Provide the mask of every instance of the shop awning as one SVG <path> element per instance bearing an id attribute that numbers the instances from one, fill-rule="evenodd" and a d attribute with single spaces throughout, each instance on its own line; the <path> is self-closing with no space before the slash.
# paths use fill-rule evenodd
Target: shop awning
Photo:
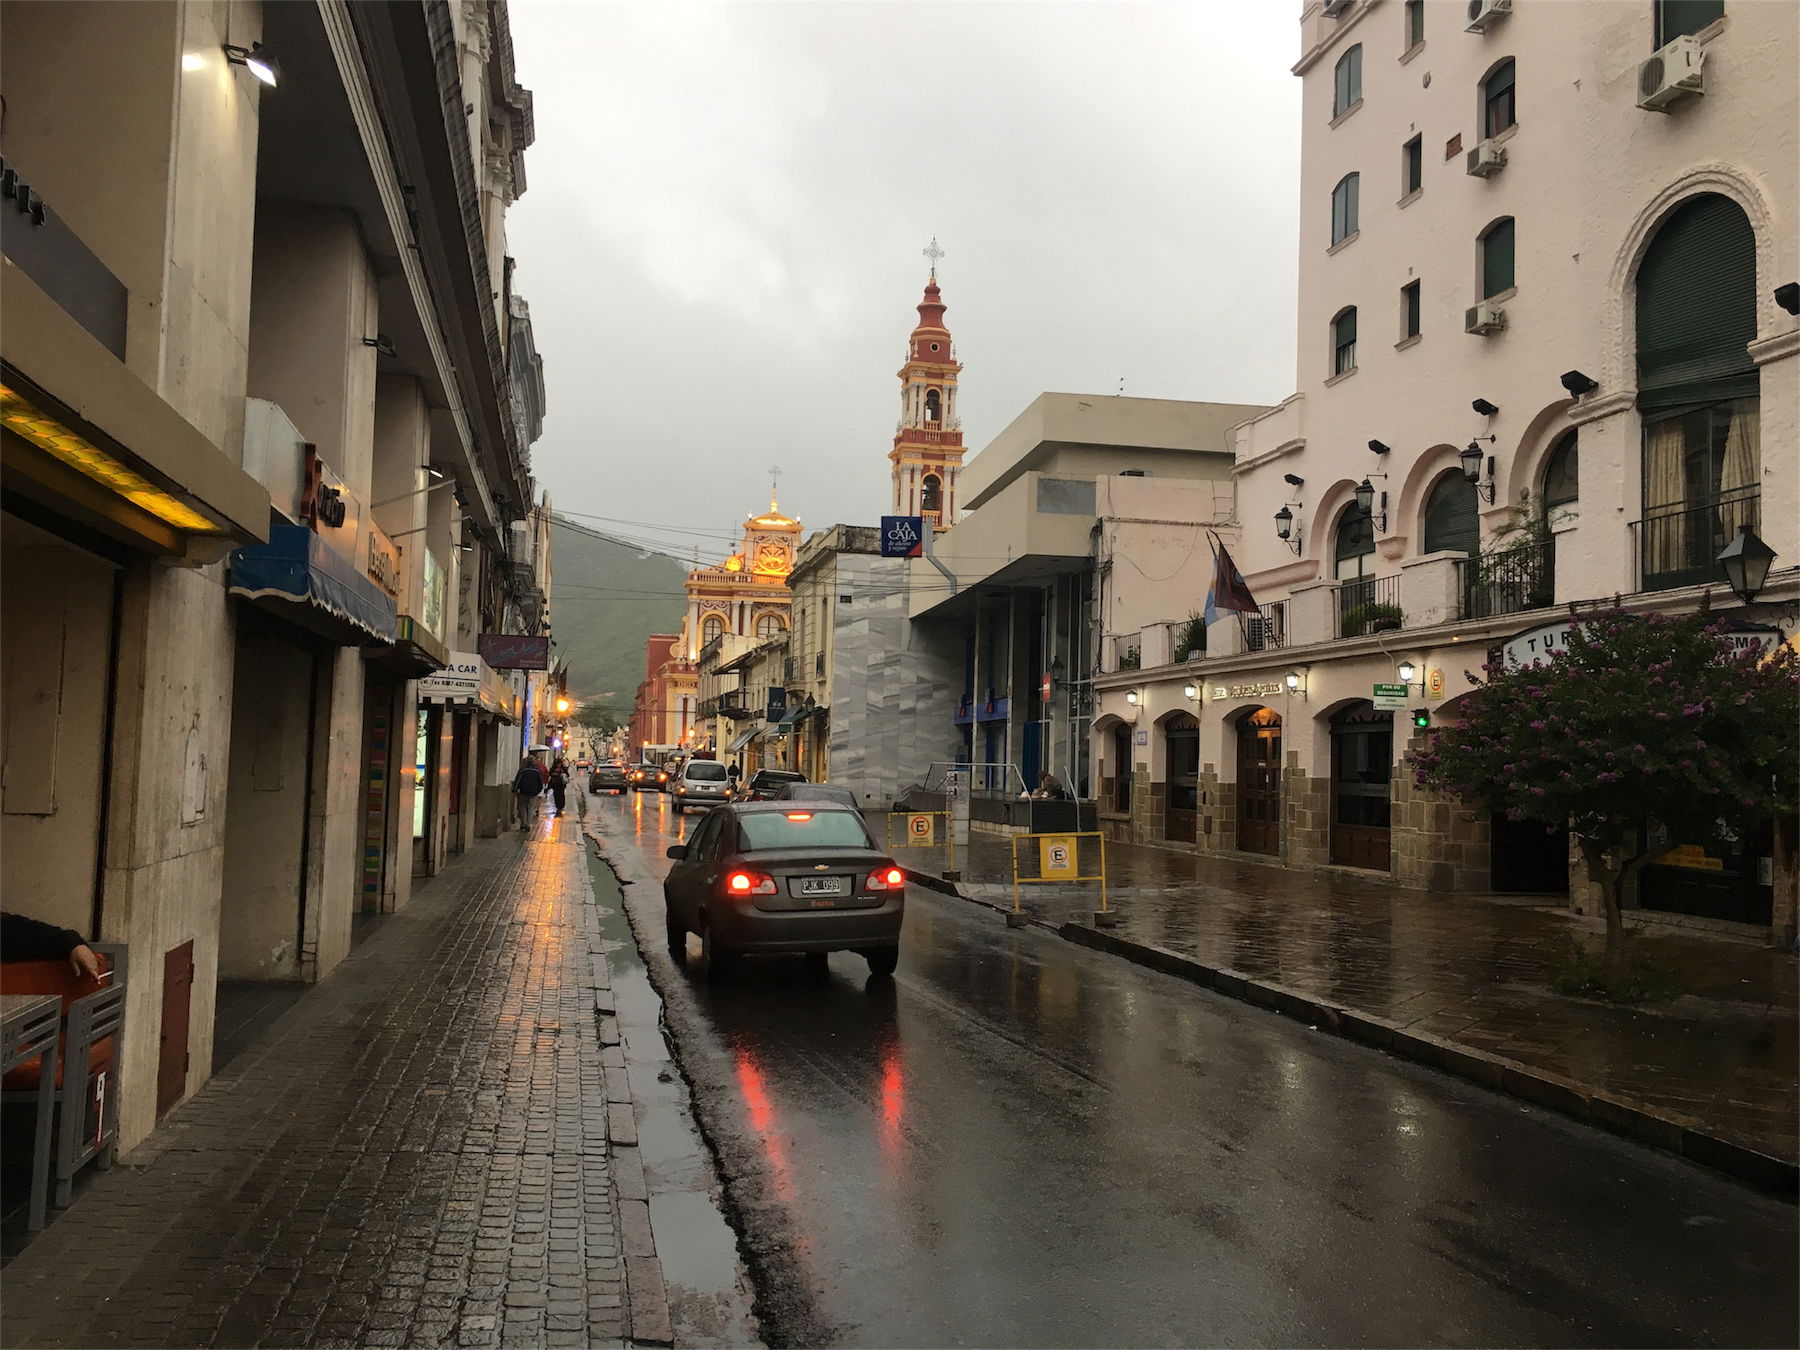
<path id="1" fill-rule="evenodd" d="M 762 734 L 763 730 L 762 726 L 754 726 L 740 734 L 732 740 L 727 749 L 726 753 L 735 753 L 740 751 L 754 739 Z"/>
<path id="2" fill-rule="evenodd" d="M 450 663 L 450 652 L 416 617 L 402 613 L 397 616 L 394 646 L 365 649 L 364 657 L 371 663 L 409 678 L 419 678 L 443 669 Z"/>
<path id="3" fill-rule="evenodd" d="M 391 645 L 398 634 L 395 600 L 360 573 L 344 558 L 332 550 L 315 532 L 303 526 L 280 524 L 271 527 L 269 542 L 235 549 L 230 557 L 230 591 L 234 595 L 285 611 L 298 622 L 322 617 L 346 631 L 338 637 L 342 645 L 361 645 L 367 639 Z"/>
<path id="4" fill-rule="evenodd" d="M 451 651 L 445 667 L 419 680 L 417 691 L 420 702 L 466 707 L 494 717 L 509 724 L 516 724 L 521 718 L 521 700 L 503 678 L 476 653 Z"/>

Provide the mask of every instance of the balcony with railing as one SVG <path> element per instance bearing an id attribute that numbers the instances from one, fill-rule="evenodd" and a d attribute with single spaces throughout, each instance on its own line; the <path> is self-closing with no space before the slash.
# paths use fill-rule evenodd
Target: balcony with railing
<path id="1" fill-rule="evenodd" d="M 1641 591 L 1662 591 L 1721 579 L 1717 556 L 1744 525 L 1754 531 L 1760 529 L 1760 488 L 1752 487 L 1731 490 L 1704 504 L 1652 508 L 1643 519 L 1632 524 L 1634 558 L 1637 563 L 1637 588 Z"/>
<path id="2" fill-rule="evenodd" d="M 1334 636 L 1338 638 L 1362 637 L 1370 633 L 1402 628 L 1404 617 L 1400 604 L 1400 576 L 1364 577 L 1341 582 L 1335 587 L 1333 610 L 1335 627 Z"/>
<path id="3" fill-rule="evenodd" d="M 1519 547 L 1460 560 L 1457 564 L 1461 602 L 1460 617 L 1464 619 L 1482 619 L 1554 606 L 1555 602 L 1554 549 L 1552 540 L 1540 540 Z"/>

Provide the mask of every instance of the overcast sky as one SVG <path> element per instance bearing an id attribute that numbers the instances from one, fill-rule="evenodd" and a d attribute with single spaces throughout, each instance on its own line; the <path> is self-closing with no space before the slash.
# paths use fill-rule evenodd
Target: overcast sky
<path id="1" fill-rule="evenodd" d="M 509 214 L 509 240 L 546 368 L 549 414 L 533 459 L 559 511 L 638 522 L 629 533 L 718 559 L 746 515 L 767 504 L 770 465 L 781 465 L 781 506 L 809 527 L 872 522 L 886 509 L 900 365 L 929 267 L 920 252 L 935 233 L 946 254 L 938 272 L 963 372 L 959 403 L 971 456 L 1044 390 L 1128 395 L 1273 403 L 1292 391 L 1298 153 L 1297 2 L 1208 0 L 1185 4 L 685 4 L 514 0 L 511 11 L 519 79 L 535 92 L 536 143 L 527 156 L 528 192 Z"/>

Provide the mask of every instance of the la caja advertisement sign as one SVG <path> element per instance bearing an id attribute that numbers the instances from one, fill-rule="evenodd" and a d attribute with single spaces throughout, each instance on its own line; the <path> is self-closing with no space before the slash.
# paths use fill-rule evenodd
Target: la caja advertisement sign
<path id="1" fill-rule="evenodd" d="M 503 634 L 480 634 L 478 641 L 479 655 L 494 669 L 548 670 L 550 665 L 550 638 L 546 636 Z"/>

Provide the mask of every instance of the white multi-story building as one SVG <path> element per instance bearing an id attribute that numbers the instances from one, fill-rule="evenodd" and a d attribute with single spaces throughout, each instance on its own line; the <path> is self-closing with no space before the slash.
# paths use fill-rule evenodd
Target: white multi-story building
<path id="1" fill-rule="evenodd" d="M 1236 432 L 1240 563 L 1259 601 L 1282 622 L 1246 632 L 1218 623 L 1201 662 L 1102 674 L 1095 742 L 1102 775 L 1168 780 L 1171 742 L 1198 734 L 1197 813 L 1132 819 L 1130 836 L 1275 855 L 1292 865 L 1385 869 L 1405 883 L 1460 891 L 1567 887 L 1566 843 L 1427 799 L 1399 772 L 1419 710 L 1444 723 L 1490 652 L 1515 635 L 1619 595 L 1629 609 L 1693 610 L 1706 594 L 1747 622 L 1788 626 L 1799 589 L 1800 235 L 1800 31 L 1793 6 L 1730 0 L 1309 0 L 1300 19 L 1303 132 L 1297 393 Z M 1705 888 L 1675 865 L 1647 869 L 1640 903 L 1759 923 L 1792 926 L 1792 886 L 1783 886 L 1767 820 L 1669 823 L 1666 841 L 1705 870 Z M 1746 525 L 1778 555 L 1759 604 L 1746 608 L 1729 593 L 1715 556 Z M 1374 707 L 1375 684 L 1407 684 L 1403 710 Z"/>

